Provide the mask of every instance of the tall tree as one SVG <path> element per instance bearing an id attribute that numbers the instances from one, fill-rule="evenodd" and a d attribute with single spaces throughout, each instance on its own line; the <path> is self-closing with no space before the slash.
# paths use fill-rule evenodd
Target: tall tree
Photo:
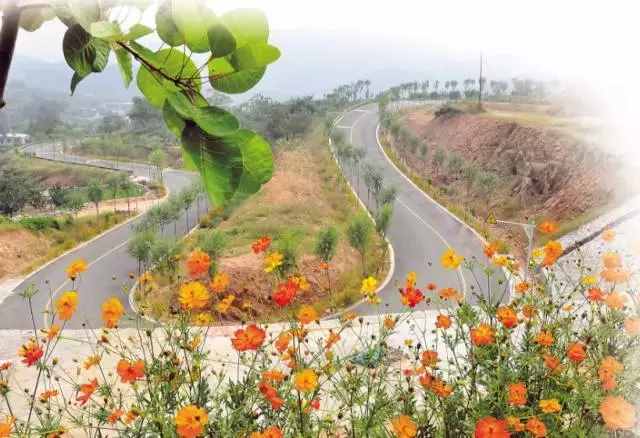
<path id="1" fill-rule="evenodd" d="M 99 206 L 103 199 L 104 193 L 101 185 L 98 181 L 94 180 L 89 184 L 87 191 L 87 196 L 90 202 L 94 203 L 96 210 L 96 217 L 98 220 L 100 214 L 99 210 Z"/>

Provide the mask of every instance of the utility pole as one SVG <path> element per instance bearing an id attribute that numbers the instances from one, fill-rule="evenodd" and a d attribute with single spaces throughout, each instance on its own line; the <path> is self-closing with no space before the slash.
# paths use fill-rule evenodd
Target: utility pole
<path id="1" fill-rule="evenodd" d="M 483 56 L 481 51 L 480 57 L 480 61 L 479 82 L 479 88 L 478 105 L 478 109 L 482 109 L 482 102 L 483 82 Z"/>

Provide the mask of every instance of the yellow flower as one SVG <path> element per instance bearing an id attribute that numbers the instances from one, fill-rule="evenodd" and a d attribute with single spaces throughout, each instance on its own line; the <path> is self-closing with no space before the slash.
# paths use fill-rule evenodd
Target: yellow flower
<path id="1" fill-rule="evenodd" d="M 235 295 L 229 295 L 226 297 L 218 303 L 216 305 L 216 310 L 222 314 L 226 313 L 231 306 L 235 299 Z"/>
<path id="2" fill-rule="evenodd" d="M 318 385 L 318 377 L 316 373 L 311 369 L 306 368 L 294 374 L 294 386 L 298 391 L 303 392 L 310 392 L 316 389 Z"/>
<path id="3" fill-rule="evenodd" d="M 449 269 L 457 269 L 465 258 L 455 252 L 452 248 L 448 248 L 441 257 L 441 264 L 444 268 Z"/>
<path id="4" fill-rule="evenodd" d="M 557 413 L 561 412 L 562 408 L 557 399 L 544 399 L 539 401 L 539 406 L 543 413 Z"/>
<path id="5" fill-rule="evenodd" d="M 196 325 L 203 326 L 207 326 L 211 325 L 213 319 L 211 314 L 202 312 L 197 314 L 193 317 L 193 321 Z"/>
<path id="6" fill-rule="evenodd" d="M 544 260 L 545 254 L 544 249 L 540 247 L 536 248 L 532 251 L 531 257 L 534 262 L 534 263 L 539 264 Z"/>
<path id="7" fill-rule="evenodd" d="M 219 293 L 224 292 L 230 284 L 230 279 L 227 274 L 223 272 L 218 272 L 220 273 L 216 273 L 211 283 L 211 287 L 214 292 Z"/>
<path id="8" fill-rule="evenodd" d="M 495 265 L 497 266 L 506 267 L 509 263 L 509 258 L 505 255 L 495 255 L 492 260 Z"/>
<path id="9" fill-rule="evenodd" d="M 417 279 L 417 273 L 412 271 L 407 274 L 406 281 L 407 286 L 414 287 L 416 283 Z"/>
<path id="10" fill-rule="evenodd" d="M 284 257 L 282 254 L 276 251 L 271 253 L 265 257 L 264 261 L 265 265 L 264 271 L 268 273 L 272 272 L 277 268 L 282 265 Z"/>
<path id="11" fill-rule="evenodd" d="M 193 281 L 184 284 L 181 286 L 179 294 L 179 301 L 183 308 L 187 310 L 191 310 L 203 308 L 207 305 L 209 298 L 209 293 L 205 287 L 199 282 Z"/>
<path id="12" fill-rule="evenodd" d="M 361 293 L 364 295 L 368 295 L 376 292 L 378 281 L 373 277 L 370 276 L 362 280 L 361 289 Z"/>
<path id="13" fill-rule="evenodd" d="M 307 305 L 302 305 L 297 314 L 298 321 L 302 324 L 309 324 L 314 321 L 318 320 L 318 315 L 315 309 L 311 306 Z"/>
<path id="14" fill-rule="evenodd" d="M 75 312 L 77 307 L 78 301 L 78 294 L 74 291 L 67 291 L 62 294 L 60 298 L 56 302 L 56 307 L 58 318 L 65 321 L 70 320 Z"/>
<path id="15" fill-rule="evenodd" d="M 92 355 L 86 358 L 83 364 L 84 369 L 87 370 L 91 369 L 92 367 L 97 365 L 99 364 L 101 360 L 101 356 L 97 354 L 96 355 Z"/>
<path id="16" fill-rule="evenodd" d="M 310 289 L 310 285 L 305 277 L 301 275 L 295 275 L 297 276 L 292 276 L 291 279 L 295 284 L 297 284 L 298 288 L 303 291 L 306 291 Z"/>
<path id="17" fill-rule="evenodd" d="M 616 233 L 614 229 L 609 229 L 611 228 L 604 230 L 601 235 L 602 239 L 606 242 L 610 242 L 614 240 L 616 235 Z"/>
<path id="18" fill-rule="evenodd" d="M 592 286 L 596 284 L 597 283 L 597 279 L 595 276 L 591 275 L 586 275 L 588 276 L 583 277 L 581 281 L 582 285 L 587 286 Z"/>
<path id="19" fill-rule="evenodd" d="M 116 326 L 118 322 L 124 314 L 124 307 L 118 298 L 112 297 L 104 302 L 102 305 L 102 318 L 107 328 L 112 328 Z"/>
<path id="20" fill-rule="evenodd" d="M 43 329 L 42 330 L 46 335 L 48 340 L 50 341 L 57 337 L 60 332 L 60 327 L 56 324 L 52 324 L 47 330 Z"/>
<path id="21" fill-rule="evenodd" d="M 70 264 L 65 270 L 67 277 L 73 281 L 77 278 L 80 273 L 86 271 L 87 267 L 87 262 L 82 259 L 77 259 Z"/>

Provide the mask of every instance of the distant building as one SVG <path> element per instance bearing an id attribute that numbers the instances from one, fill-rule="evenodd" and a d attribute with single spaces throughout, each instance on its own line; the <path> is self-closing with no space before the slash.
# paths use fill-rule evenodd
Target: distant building
<path id="1" fill-rule="evenodd" d="M 16 145 L 20 146 L 28 144 L 31 140 L 31 136 L 27 134 L 23 133 L 7 133 L 3 134 L 0 134 L 0 145 Z"/>

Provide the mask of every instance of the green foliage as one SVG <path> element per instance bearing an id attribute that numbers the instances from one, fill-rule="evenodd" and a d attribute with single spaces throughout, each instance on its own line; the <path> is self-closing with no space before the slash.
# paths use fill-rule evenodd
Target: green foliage
<path id="1" fill-rule="evenodd" d="M 22 218 L 18 221 L 20 225 L 32 231 L 42 231 L 48 229 L 60 229 L 60 224 L 56 218 L 48 216 L 32 216 L 28 217 Z"/>
<path id="2" fill-rule="evenodd" d="M 155 233 L 146 229 L 145 231 L 135 233 L 128 243 L 127 250 L 130 256 L 134 258 L 138 261 L 139 270 L 148 263 L 150 259 L 151 249 L 155 241 Z"/>
<path id="3" fill-rule="evenodd" d="M 371 241 L 372 224 L 369 218 L 364 214 L 360 214 L 353 217 L 350 221 L 347 228 L 347 235 L 350 245 L 360 253 L 362 261 L 363 274 L 366 274 L 366 260 L 365 258 L 367 250 Z"/>
<path id="4" fill-rule="evenodd" d="M 104 70 L 113 50 L 126 87 L 133 79 L 133 60 L 140 64 L 136 76 L 137 86 L 150 104 L 162 110 L 166 125 L 183 143 L 186 161 L 199 171 L 212 202 L 218 206 L 239 201 L 256 192 L 272 175 L 272 158 L 269 144 L 254 132 L 239 129 L 239 123 L 233 115 L 209 103 L 201 93 L 206 78 L 213 89 L 226 93 L 243 93 L 256 85 L 264 75 L 268 65 L 280 59 L 280 51 L 269 43 L 269 27 L 264 13 L 251 9 L 230 11 L 218 17 L 202 0 L 166 0 L 158 7 L 155 18 L 157 36 L 170 47 L 154 52 L 137 41 L 155 31 L 139 22 L 124 30 L 121 22 L 106 19 L 116 7 L 146 9 L 146 3 L 118 0 L 113 2 L 73 1 L 53 9 L 60 20 L 68 27 L 62 43 L 65 60 L 74 72 L 71 84 L 72 93 L 84 77 Z M 147 118 L 137 105 L 132 111 L 134 124 L 144 123 Z M 34 15 L 23 23 L 28 28 L 37 27 L 45 17 Z M 197 65 L 192 53 L 204 54 L 205 64 Z"/>
<path id="5" fill-rule="evenodd" d="M 375 218 L 376 226 L 376 230 L 380 235 L 385 236 L 387 232 L 388 227 L 390 224 L 393 213 L 393 205 L 389 203 L 383 203 L 381 208 L 377 213 Z"/>
<path id="6" fill-rule="evenodd" d="M 314 252 L 321 260 L 327 263 L 331 261 L 335 254 L 337 248 L 338 238 L 338 233 L 335 227 L 330 226 L 319 231 L 316 240 Z"/>
<path id="7" fill-rule="evenodd" d="M 0 166 L 0 213 L 10 216 L 20 212 L 27 204 L 39 204 L 41 201 L 40 189 L 27 174 L 12 163 L 8 163 L 8 165 Z"/>
<path id="8" fill-rule="evenodd" d="M 155 238 L 151 245 L 149 255 L 150 261 L 161 273 L 168 274 L 172 279 L 175 275 L 179 266 L 179 258 L 182 248 L 183 243 L 179 240 L 168 238 Z"/>
<path id="9" fill-rule="evenodd" d="M 74 214 L 77 215 L 84 206 L 86 202 L 86 198 L 84 197 L 82 193 L 75 191 L 70 191 L 65 197 L 64 208 L 70 211 Z"/>
<path id="10" fill-rule="evenodd" d="M 102 188 L 99 182 L 94 180 L 92 181 L 87 190 L 87 196 L 90 202 L 91 202 L 98 208 L 100 203 L 103 199 L 104 193 Z"/>

